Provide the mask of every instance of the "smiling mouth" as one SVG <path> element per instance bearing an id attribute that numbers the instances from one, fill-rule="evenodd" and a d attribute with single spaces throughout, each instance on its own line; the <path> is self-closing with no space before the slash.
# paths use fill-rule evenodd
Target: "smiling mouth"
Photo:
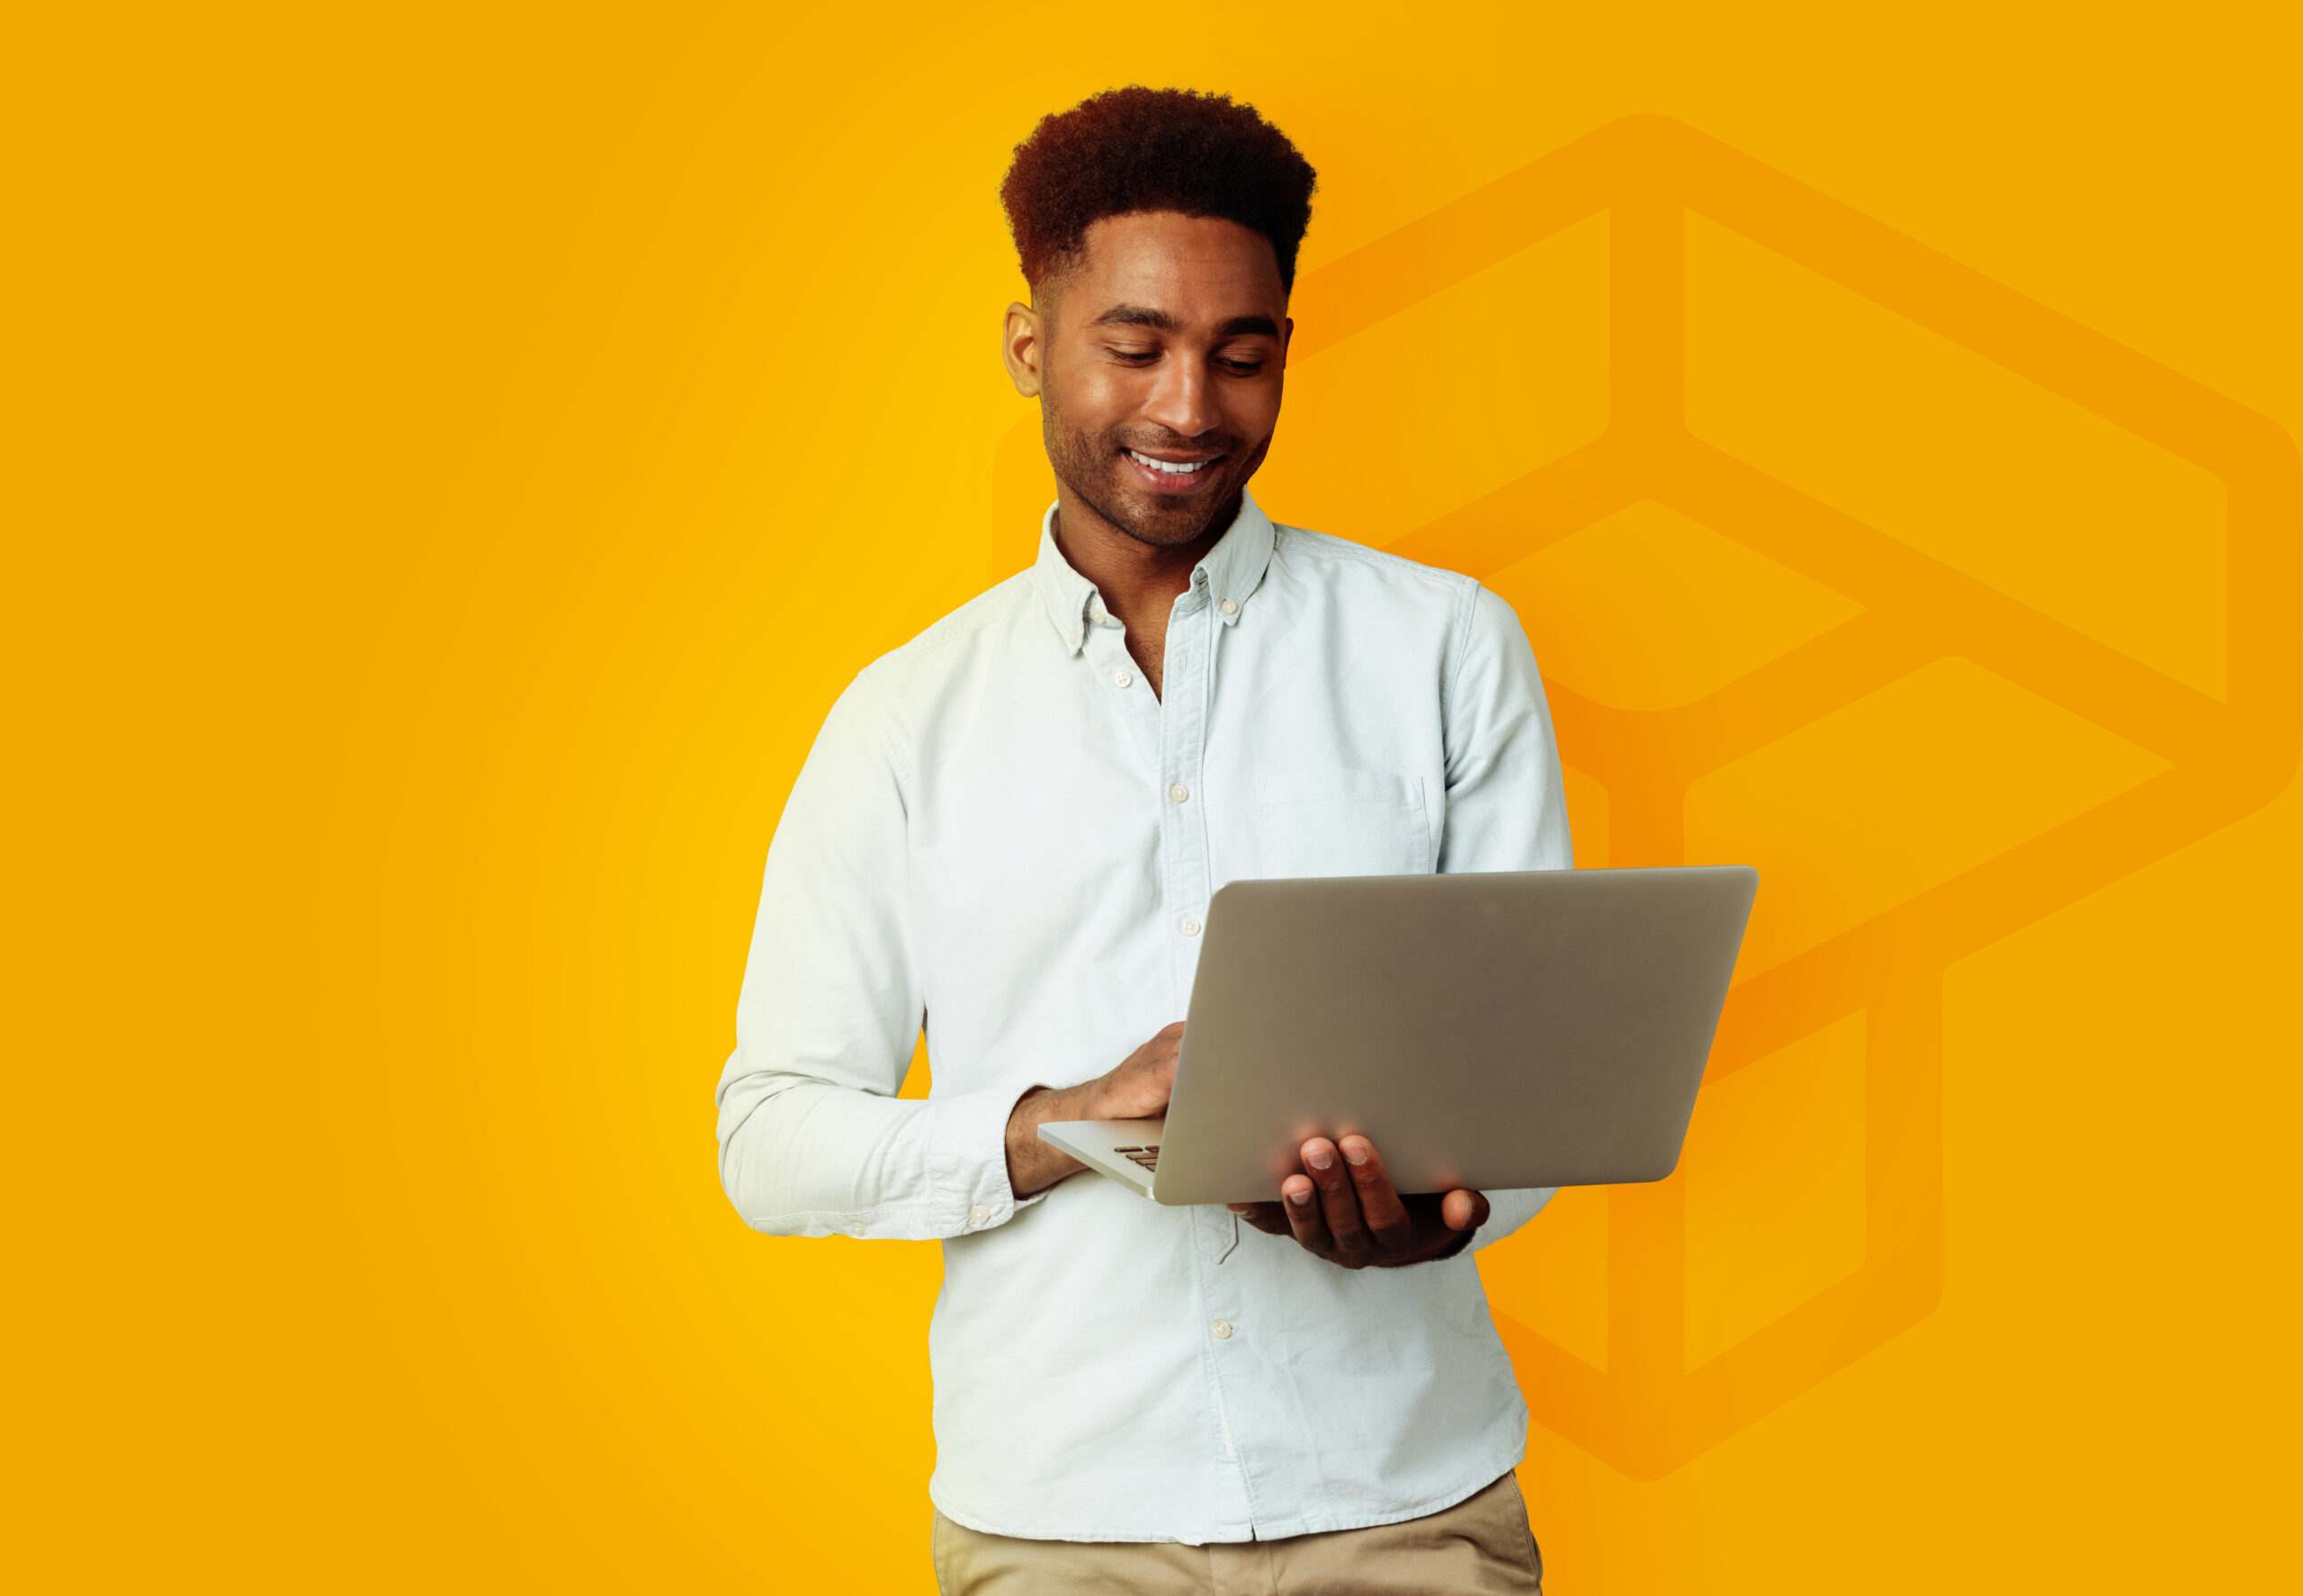
<path id="1" fill-rule="evenodd" d="M 1173 462 L 1159 460 L 1137 451 L 1128 448 L 1125 452 L 1131 459 L 1145 468 L 1173 476 L 1189 476 L 1214 463 L 1221 457 L 1188 462 Z"/>

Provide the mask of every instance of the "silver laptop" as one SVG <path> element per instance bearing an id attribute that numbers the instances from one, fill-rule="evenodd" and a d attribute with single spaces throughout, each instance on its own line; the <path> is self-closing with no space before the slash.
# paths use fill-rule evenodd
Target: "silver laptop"
<path id="1" fill-rule="evenodd" d="M 1274 1201 L 1306 1137 L 1360 1134 L 1373 1141 L 1402 1193 L 1621 1183 L 1659 1180 L 1675 1169 L 1758 883 L 1747 866 L 1233 881 L 1212 898 L 1169 1107 L 1163 1118 L 1044 1123 L 1042 1139 L 1164 1205 Z"/>

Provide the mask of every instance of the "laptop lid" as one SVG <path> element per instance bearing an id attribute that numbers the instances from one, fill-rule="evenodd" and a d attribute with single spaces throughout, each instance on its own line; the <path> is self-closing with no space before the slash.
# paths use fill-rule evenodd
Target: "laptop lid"
<path id="1" fill-rule="evenodd" d="M 1272 1200 L 1307 1136 L 1361 1134 L 1373 1140 L 1402 1192 L 1653 1181 L 1675 1168 L 1757 885 L 1757 874 L 1744 865 L 1232 882 L 1212 899 L 1152 1196 L 1168 1205 Z"/>

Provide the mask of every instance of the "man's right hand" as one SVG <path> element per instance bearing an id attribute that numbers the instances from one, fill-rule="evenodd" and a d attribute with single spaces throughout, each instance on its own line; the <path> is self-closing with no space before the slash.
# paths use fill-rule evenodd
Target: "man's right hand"
<path id="1" fill-rule="evenodd" d="M 1007 1161 L 1012 1193 L 1018 1198 L 1031 1196 L 1089 1167 L 1037 1137 L 1037 1126 L 1048 1122 L 1140 1118 L 1162 1114 L 1169 1099 L 1184 1027 L 1180 1020 L 1165 1027 L 1106 1074 L 1065 1089 L 1034 1088 L 1020 1098 L 1011 1112 L 1006 1133 Z"/>

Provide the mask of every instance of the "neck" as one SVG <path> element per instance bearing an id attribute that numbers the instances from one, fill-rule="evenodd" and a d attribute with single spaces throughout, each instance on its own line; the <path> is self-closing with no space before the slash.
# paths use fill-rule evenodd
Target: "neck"
<path id="1" fill-rule="evenodd" d="M 1056 539 L 1061 552 L 1073 569 L 1097 587 L 1108 611 L 1132 630 L 1157 616 L 1161 629 L 1174 601 L 1189 587 L 1191 571 L 1228 530 L 1241 506 L 1239 495 L 1211 520 L 1208 530 L 1187 542 L 1166 546 L 1143 542 L 1116 526 L 1060 482 Z"/>

